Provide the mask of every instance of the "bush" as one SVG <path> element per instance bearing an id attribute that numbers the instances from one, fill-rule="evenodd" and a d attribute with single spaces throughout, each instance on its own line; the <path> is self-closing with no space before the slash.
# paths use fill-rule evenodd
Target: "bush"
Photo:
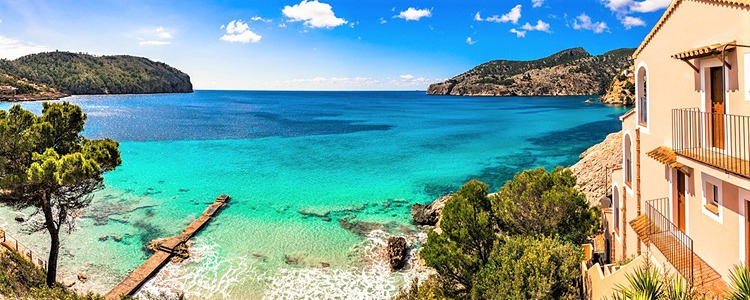
<path id="1" fill-rule="evenodd" d="M 574 245 L 566 244 L 554 239 L 546 237 L 539 239 L 532 237 L 519 236 L 506 238 L 504 244 L 494 249 L 489 261 L 482 269 L 477 276 L 472 295 L 474 299 L 575 299 L 578 295 L 578 289 L 575 284 L 580 273 L 579 264 L 583 257 L 581 249 Z"/>
<path id="2" fill-rule="evenodd" d="M 496 220 L 498 228 L 505 234 L 512 235 L 522 235 L 558 237 L 574 244 L 581 244 L 600 230 L 599 212 L 598 208 L 590 206 L 584 195 L 575 188 L 576 179 L 570 170 L 558 166 L 553 172 L 548 172 L 542 168 L 523 171 L 505 184 L 497 195 L 491 198 L 493 214 Z"/>
<path id="3" fill-rule="evenodd" d="M 85 295 L 80 295 L 68 290 L 59 283 L 51 287 L 47 287 L 45 279 L 46 275 L 45 272 L 27 261 L 18 254 L 14 252 L 6 251 L 0 251 L 0 298 L 23 299 L 59 299 L 80 300 L 104 299 L 102 296 L 89 293 Z"/>
<path id="4" fill-rule="evenodd" d="M 429 233 L 427 243 L 420 253 L 426 265 L 436 269 L 440 283 L 447 289 L 450 296 L 467 296 L 471 290 L 474 276 L 488 260 L 491 251 L 497 237 L 493 229 L 490 214 L 490 202 L 487 196 L 488 186 L 480 181 L 472 180 L 466 184 L 446 202 L 441 221 L 442 234 L 438 234 L 433 231 Z"/>

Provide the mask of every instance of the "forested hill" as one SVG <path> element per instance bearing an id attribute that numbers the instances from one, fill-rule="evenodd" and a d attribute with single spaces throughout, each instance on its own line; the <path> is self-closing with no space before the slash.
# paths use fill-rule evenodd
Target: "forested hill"
<path id="1" fill-rule="evenodd" d="M 189 76 L 179 70 L 161 62 L 155 62 L 145 58 L 125 55 L 107 56 L 95 56 L 87 54 L 55 51 L 28 55 L 11 61 L 7 60 L 0 60 L 0 76 L 5 78 L 3 84 L 14 85 L 21 91 L 22 85 L 30 83 L 37 86 L 46 86 L 68 94 L 127 94 L 193 92 Z"/>
<path id="2" fill-rule="evenodd" d="M 635 49 L 626 48 L 610 51 L 601 55 L 593 56 L 580 47 L 564 50 L 545 58 L 529 61 L 494 60 L 480 65 L 464 73 L 454 77 L 444 82 L 430 85 L 426 93 L 430 94 L 480 96 L 534 96 L 577 95 L 597 95 L 604 94 L 612 79 L 621 70 L 632 63 L 631 55 Z"/>

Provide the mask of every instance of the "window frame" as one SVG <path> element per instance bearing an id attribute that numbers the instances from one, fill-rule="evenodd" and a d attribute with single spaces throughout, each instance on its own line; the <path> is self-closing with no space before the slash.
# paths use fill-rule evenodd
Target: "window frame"
<path id="1" fill-rule="evenodd" d="M 703 214 L 713 219 L 721 224 L 723 223 L 723 181 L 712 176 L 702 173 L 701 189 L 702 191 L 702 206 L 701 210 Z M 709 194 L 711 196 L 709 202 Z M 711 188 L 708 188 L 710 184 Z"/>

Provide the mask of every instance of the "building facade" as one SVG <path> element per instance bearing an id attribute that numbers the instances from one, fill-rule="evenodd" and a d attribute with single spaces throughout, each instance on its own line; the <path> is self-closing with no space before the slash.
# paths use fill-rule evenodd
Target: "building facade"
<path id="1" fill-rule="evenodd" d="M 610 238 L 609 256 L 614 261 L 649 253 L 654 260 L 693 283 L 701 291 L 719 293 L 724 289 L 734 266 L 740 264 L 750 265 L 750 46 L 750 0 L 674 0 L 634 53 L 636 102 L 634 110 L 622 116 L 623 142 L 622 169 L 612 173 L 611 205 L 603 210 L 607 233 Z"/>

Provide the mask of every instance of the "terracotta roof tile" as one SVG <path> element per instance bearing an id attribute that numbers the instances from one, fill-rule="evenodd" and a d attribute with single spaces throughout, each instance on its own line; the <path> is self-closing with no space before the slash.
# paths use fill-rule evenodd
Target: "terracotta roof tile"
<path id="1" fill-rule="evenodd" d="M 677 162 L 676 154 L 673 150 L 665 146 L 661 146 L 647 153 L 648 156 L 663 164 L 664 164 L 672 168 L 680 168 L 684 166 L 683 164 Z"/>
<path id="2" fill-rule="evenodd" d="M 716 54 L 720 54 L 724 48 L 727 51 L 735 49 L 737 47 L 734 45 L 729 45 L 737 42 L 735 41 L 729 41 L 731 42 L 713 44 L 692 49 L 680 52 L 673 55 L 670 57 L 677 59 L 689 59 L 694 58 L 703 57 Z M 723 47 L 727 44 L 726 48 Z"/>

